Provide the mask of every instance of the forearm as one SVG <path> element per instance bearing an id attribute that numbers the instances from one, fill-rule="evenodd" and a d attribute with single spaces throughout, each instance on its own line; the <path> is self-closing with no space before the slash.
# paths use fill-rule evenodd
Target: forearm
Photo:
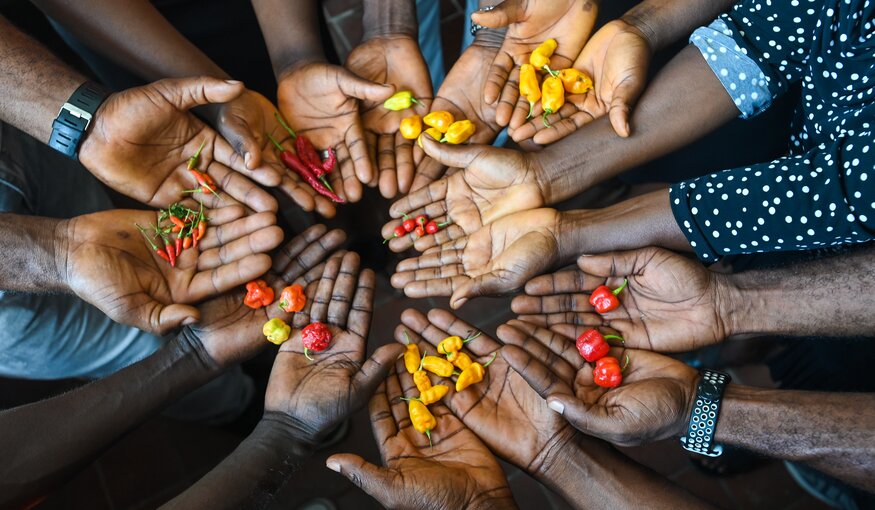
<path id="1" fill-rule="evenodd" d="M 634 7 L 620 18 L 635 27 L 646 37 L 652 51 L 659 51 L 688 35 L 696 28 L 707 24 L 720 14 L 728 11 L 738 0 L 645 0 Z"/>
<path id="2" fill-rule="evenodd" d="M 313 61 L 326 61 L 319 29 L 318 9 L 320 4 L 313 0 L 251 0 L 270 55 L 275 75 L 279 78 L 291 70 L 296 64 Z"/>
<path id="3" fill-rule="evenodd" d="M 825 336 L 829 337 L 868 336 L 875 334 L 875 278 L 875 248 L 864 248 L 855 252 L 802 263 L 780 268 L 750 271 L 721 277 L 722 294 L 728 296 L 722 315 L 732 334 L 759 333 L 800 336 Z"/>
<path id="4" fill-rule="evenodd" d="M 631 116 L 632 134 L 627 138 L 617 137 L 606 114 L 560 141 L 531 156 L 536 167 L 543 196 L 548 204 L 555 204 L 574 196 L 596 184 L 686 145 L 700 138 L 739 115 L 739 111 L 696 47 L 688 46 L 663 68 L 646 90 Z"/>
<path id="5" fill-rule="evenodd" d="M 6 249 L 3 262 L 0 266 L 0 289 L 23 292 L 62 292 L 68 290 L 64 269 L 64 256 L 67 244 L 66 229 L 67 221 L 47 218 L 9 214 L 0 214 L 0 230 Z"/>
<path id="6" fill-rule="evenodd" d="M 558 242 L 560 262 L 564 265 L 572 263 L 581 254 L 603 253 L 609 251 L 634 249 L 649 246 L 659 246 L 672 249 L 690 251 L 691 247 L 675 221 L 669 202 L 668 190 L 658 190 L 617 204 L 603 209 L 570 211 L 560 213 Z"/>
<path id="7" fill-rule="evenodd" d="M 174 509 L 209 508 L 213 509 L 266 508 L 275 494 L 312 453 L 312 447 L 301 443 L 286 424 L 282 414 L 267 412 L 250 436 L 239 445 L 237 449 L 216 467 L 186 491 L 166 504 L 161 508 Z"/>
<path id="8" fill-rule="evenodd" d="M 33 0 L 38 7 L 90 47 L 146 81 L 154 81 L 159 79 L 202 75 L 228 79 L 227 74 L 171 25 L 148 0 L 128 0 L 122 4 L 112 0 L 98 0 L 87 2 L 74 2 L 63 0 Z"/>
<path id="9" fill-rule="evenodd" d="M 86 81 L 85 77 L 68 67 L 37 42 L 26 35 L 0 16 L 0 59 L 5 70 L 0 75 L 0 119 L 22 130 L 37 139 L 47 143 L 51 134 L 53 121 L 61 107 L 78 87 Z"/>
<path id="10" fill-rule="evenodd" d="M 725 392 L 715 434 L 715 442 L 736 445 L 768 456 L 806 463 L 819 470 L 869 491 L 875 490 L 875 395 L 869 394 L 805 392 L 798 391 L 761 389 L 730 384 Z"/>
<path id="11" fill-rule="evenodd" d="M 557 453 L 544 473 L 536 477 L 543 483 L 558 493 L 575 508 L 583 509 L 598 508 L 639 508 L 677 510 L 688 508 L 709 508 L 709 506 L 651 470 L 633 461 L 606 443 L 593 439 L 581 437 Z"/>
<path id="12" fill-rule="evenodd" d="M 364 34 L 363 39 L 367 40 L 373 37 L 393 35 L 401 35 L 416 38 L 418 33 L 418 24 L 414 0 L 363 0 L 363 18 Z"/>
<path id="13" fill-rule="evenodd" d="M 60 396 L 0 413 L 0 451 L 5 452 L 4 461 L 0 467 L 0 506 L 11 505 L 45 493 L 89 462 L 122 435 L 138 425 L 168 404 L 218 375 L 219 369 L 186 328 L 177 339 L 148 358 L 105 378 Z"/>

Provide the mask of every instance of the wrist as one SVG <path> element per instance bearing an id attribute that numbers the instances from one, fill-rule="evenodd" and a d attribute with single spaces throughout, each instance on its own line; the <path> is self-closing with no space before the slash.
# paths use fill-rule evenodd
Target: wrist
<path id="1" fill-rule="evenodd" d="M 320 51 L 313 51 L 291 54 L 281 59 L 279 63 L 274 66 L 275 75 L 279 83 L 293 73 L 304 67 L 314 63 L 329 64 L 324 54 Z"/>
<path id="2" fill-rule="evenodd" d="M 472 45 L 485 48 L 496 51 L 500 48 L 504 41 L 507 30 L 506 28 L 498 29 L 485 28 L 480 30 L 475 34 Z"/>
<path id="3" fill-rule="evenodd" d="M 55 271 L 53 279 L 58 283 L 58 290 L 70 291 L 70 276 L 68 270 L 68 261 L 71 242 L 71 220 L 61 220 L 56 223 L 51 233 L 51 238 L 47 241 L 51 246 L 51 259 L 55 262 L 48 267 L 53 267 Z"/>
<path id="4" fill-rule="evenodd" d="M 413 0 L 363 0 L 363 23 L 365 30 L 363 36 L 363 42 L 375 37 L 403 36 L 417 39 L 418 33 L 418 24 L 415 5 Z"/>
<path id="5" fill-rule="evenodd" d="M 726 331 L 726 336 L 757 333 L 790 333 L 782 330 L 779 326 L 782 321 L 769 318 L 771 309 L 777 305 L 778 314 L 786 313 L 786 306 L 791 305 L 786 302 L 787 294 L 779 288 L 762 288 L 760 283 L 755 280 L 756 271 L 743 273 L 720 275 L 716 275 L 718 304 L 718 316 L 723 323 Z"/>
<path id="6" fill-rule="evenodd" d="M 250 436 L 258 444 L 269 447 L 273 450 L 278 452 L 288 459 L 305 459 L 312 455 L 315 443 L 308 442 L 302 440 L 292 420 L 286 414 L 270 411 L 265 411 L 260 421 Z"/>
<path id="7" fill-rule="evenodd" d="M 190 326 L 186 326 L 181 329 L 176 339 L 179 349 L 184 352 L 193 359 L 198 372 L 203 374 L 211 378 L 220 374 L 224 369 L 222 365 L 210 355 L 201 338 L 200 334 Z"/>
<path id="8" fill-rule="evenodd" d="M 636 33 L 646 44 L 649 49 L 651 56 L 660 48 L 659 44 L 658 35 L 653 25 L 649 23 L 644 13 L 639 13 L 637 7 L 626 13 L 614 22 L 623 24 L 625 29 Z"/>

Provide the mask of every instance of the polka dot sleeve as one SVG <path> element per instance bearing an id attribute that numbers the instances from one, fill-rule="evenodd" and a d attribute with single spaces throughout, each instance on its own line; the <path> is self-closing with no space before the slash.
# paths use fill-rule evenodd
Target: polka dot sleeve
<path id="1" fill-rule="evenodd" d="M 711 262 L 724 255 L 763 252 L 803 250 L 875 240 L 875 188 L 868 179 L 875 176 L 875 138 L 867 122 L 865 131 L 840 138 L 830 144 L 823 144 L 808 153 L 779 159 L 772 162 L 729 170 L 673 185 L 670 192 L 671 205 L 675 219 L 702 261 Z"/>

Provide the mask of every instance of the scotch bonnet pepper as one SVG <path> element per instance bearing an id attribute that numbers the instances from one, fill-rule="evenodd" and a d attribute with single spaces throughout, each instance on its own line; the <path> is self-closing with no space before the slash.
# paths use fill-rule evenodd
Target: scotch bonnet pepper
<path id="1" fill-rule="evenodd" d="M 441 377 L 447 377 L 451 376 L 454 370 L 453 364 L 445 359 L 435 356 L 425 356 L 422 360 L 421 365 L 423 369 Z"/>
<path id="2" fill-rule="evenodd" d="M 475 362 L 461 372 L 456 382 L 456 391 L 459 392 L 465 389 L 469 386 L 478 383 L 482 381 L 485 375 L 485 368 L 487 367 L 495 360 L 497 353 L 493 353 L 492 359 L 483 366 L 479 362 Z"/>
<path id="3" fill-rule="evenodd" d="M 297 284 L 286 287 L 282 290 L 278 307 L 286 313 L 293 313 L 302 311 L 306 303 L 306 297 L 304 294 L 302 285 Z"/>
<path id="4" fill-rule="evenodd" d="M 603 335 L 598 331 L 594 329 L 590 329 L 583 332 L 576 340 L 576 346 L 581 356 L 588 362 L 595 362 L 607 355 L 611 347 L 606 340 L 615 339 L 624 342 L 623 338 L 616 335 Z"/>
<path id="5" fill-rule="evenodd" d="M 414 104 L 420 104 L 413 96 L 412 91 L 399 91 L 386 100 L 383 105 L 387 109 L 393 111 L 400 111 L 409 108 Z"/>
<path id="6" fill-rule="evenodd" d="M 280 345 L 289 339 L 291 331 L 291 327 L 279 318 L 273 318 L 265 323 L 263 327 L 263 333 L 269 342 L 278 345 Z"/>
<path id="7" fill-rule="evenodd" d="M 418 115 L 413 115 L 402 120 L 400 124 L 399 130 L 403 138 L 413 140 L 418 138 L 422 131 L 422 118 Z"/>
<path id="8" fill-rule="evenodd" d="M 419 399 L 424 405 L 429 405 L 439 401 L 448 393 L 449 387 L 440 383 L 439 385 L 433 386 L 420 393 Z"/>
<path id="9" fill-rule="evenodd" d="M 569 68 L 559 71 L 558 77 L 562 82 L 566 92 L 570 94 L 583 94 L 593 89 L 593 83 L 590 77 L 577 69 Z"/>
<path id="10" fill-rule="evenodd" d="M 628 365 L 629 359 L 627 354 L 624 365 L 621 369 L 618 359 L 609 355 L 598 360 L 593 371 L 593 379 L 595 384 L 604 388 L 615 388 L 621 384 L 623 377 L 622 373 Z"/>
<path id="11" fill-rule="evenodd" d="M 535 69 L 547 71 L 553 74 L 549 67 L 550 62 L 550 58 L 553 54 L 558 46 L 557 40 L 550 38 L 545 41 L 532 52 L 530 56 L 529 62 Z"/>
<path id="12" fill-rule="evenodd" d="M 622 285 L 616 289 L 612 290 L 607 285 L 602 285 L 598 287 L 591 293 L 589 302 L 599 314 L 604 314 L 617 308 L 621 304 L 617 296 L 617 295 L 625 289 L 628 283 L 628 279 L 625 279 Z"/>
<path id="13" fill-rule="evenodd" d="M 265 281 L 260 279 L 246 283 L 246 289 L 247 293 L 244 299 L 244 304 L 254 309 L 258 309 L 271 304 L 274 299 L 274 291 Z"/>
<path id="14" fill-rule="evenodd" d="M 441 133 L 446 133 L 455 121 L 453 114 L 447 111 L 432 111 L 423 118 L 423 123 L 428 126 L 436 129 Z"/>
<path id="15" fill-rule="evenodd" d="M 544 81 L 542 85 L 542 95 L 541 102 L 544 112 L 542 117 L 544 126 L 549 128 L 551 126 L 547 119 L 547 115 L 557 112 L 565 103 L 565 92 L 563 83 L 559 78 L 552 76 L 548 76 Z"/>
<path id="16" fill-rule="evenodd" d="M 457 144 L 461 144 L 467 141 L 476 131 L 476 126 L 469 120 L 463 120 L 452 123 L 441 140 L 442 143 Z"/>
<path id="17" fill-rule="evenodd" d="M 412 399 L 408 403 L 408 410 L 412 425 L 418 432 L 426 434 L 431 445 L 431 438 L 430 433 L 437 425 L 435 417 L 429 411 L 425 404 L 418 400 Z"/>

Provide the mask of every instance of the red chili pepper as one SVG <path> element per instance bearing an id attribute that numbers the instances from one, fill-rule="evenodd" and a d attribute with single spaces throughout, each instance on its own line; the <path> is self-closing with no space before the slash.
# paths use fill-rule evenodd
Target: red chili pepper
<path id="1" fill-rule="evenodd" d="M 629 359 L 627 354 L 624 366 L 620 367 L 617 358 L 609 356 L 599 359 L 596 363 L 593 373 L 594 383 L 603 388 L 615 388 L 621 384 L 623 377 L 622 373 L 628 365 Z"/>
<path id="2" fill-rule="evenodd" d="M 274 144 L 281 153 L 281 160 L 287 168 L 293 171 L 306 181 L 315 190 L 320 194 L 327 197 L 337 203 L 345 203 L 345 201 L 329 189 L 319 180 L 312 173 L 294 153 L 285 149 L 274 139 L 269 134 L 268 137 Z"/>
<path id="3" fill-rule="evenodd" d="M 417 225 L 425 226 L 428 223 L 429 219 L 427 215 L 420 215 L 416 217 L 415 221 Z"/>
<path id="4" fill-rule="evenodd" d="M 174 225 L 172 232 L 179 232 L 186 227 L 185 223 L 179 218 L 173 215 L 169 215 L 169 219 Z"/>
<path id="5" fill-rule="evenodd" d="M 415 228 L 414 232 L 417 236 L 422 237 L 426 234 L 424 227 L 420 225 Z"/>
<path id="6" fill-rule="evenodd" d="M 139 225 L 135 223 L 135 225 L 149 244 L 154 252 L 169 263 L 171 262 L 169 257 L 163 248 L 159 248 L 148 236 L 145 229 Z"/>
<path id="7" fill-rule="evenodd" d="M 403 220 L 402 226 L 405 232 L 411 232 L 415 229 L 416 225 L 415 221 L 405 215 L 404 218 L 404 222 Z"/>
<path id="8" fill-rule="evenodd" d="M 244 298 L 244 304 L 254 309 L 262 308 L 262 307 L 270 305 L 274 299 L 274 290 L 263 280 L 259 279 L 246 284 L 247 295 Z"/>
<path id="9" fill-rule="evenodd" d="M 444 222 L 439 224 L 432 220 L 425 225 L 425 229 L 426 233 L 430 234 L 434 234 L 444 227 L 451 224 L 451 221 Z"/>
<path id="10" fill-rule="evenodd" d="M 621 304 L 617 296 L 628 285 L 628 280 L 624 280 L 624 283 L 616 289 L 612 290 L 604 284 L 596 288 L 592 293 L 589 301 L 598 313 L 603 314 L 615 309 Z"/>
<path id="11" fill-rule="evenodd" d="M 329 345 L 333 336 L 331 332 L 327 326 L 320 322 L 315 322 L 306 326 L 301 333 L 301 339 L 304 346 L 304 353 L 307 358 L 313 360 L 309 355 L 309 351 L 318 352 L 324 351 Z"/>
<path id="12" fill-rule="evenodd" d="M 176 266 L 176 254 L 174 247 L 171 242 L 167 239 L 164 240 L 165 246 L 165 250 L 170 260 L 169 260 L 172 267 Z"/>
<path id="13" fill-rule="evenodd" d="M 159 248 L 154 251 L 158 254 L 158 255 L 172 265 L 170 258 L 165 250 Z"/>
<path id="14" fill-rule="evenodd" d="M 189 249 L 192 245 L 193 241 L 192 240 L 192 236 L 190 235 L 191 236 L 186 236 L 183 240 L 183 250 Z"/>
<path id="15" fill-rule="evenodd" d="M 588 362 L 595 362 L 607 355 L 611 346 L 607 343 L 606 339 L 615 339 L 623 341 L 622 337 L 615 335 L 603 335 L 597 330 L 591 329 L 583 332 L 577 339 L 576 346 L 581 356 Z"/>
<path id="16" fill-rule="evenodd" d="M 178 237 L 177 237 L 175 241 L 175 257 L 179 257 L 182 251 L 183 243 L 182 238 Z"/>
<path id="17" fill-rule="evenodd" d="M 325 173 L 331 173 L 335 167 L 337 162 L 336 151 L 335 153 L 334 149 L 329 147 L 328 149 L 328 159 L 324 162 L 322 164 Z"/>
<path id="18" fill-rule="evenodd" d="M 393 236 L 389 238 L 384 240 L 383 244 L 386 244 L 389 240 L 400 237 L 404 236 L 407 232 L 404 227 L 399 225 L 393 230 Z"/>

